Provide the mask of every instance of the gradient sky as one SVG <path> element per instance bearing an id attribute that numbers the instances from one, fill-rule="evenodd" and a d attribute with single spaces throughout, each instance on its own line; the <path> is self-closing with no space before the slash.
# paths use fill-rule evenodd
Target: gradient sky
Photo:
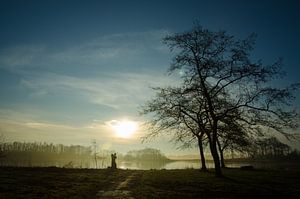
<path id="1" fill-rule="evenodd" d="M 28 141 L 45 141 L 57 143 L 90 145 L 92 139 L 97 139 L 103 149 L 116 149 L 119 153 L 148 146 L 159 148 L 168 155 L 176 148 L 167 142 L 168 137 L 161 138 L 152 143 L 141 144 L 139 139 L 144 133 L 141 129 L 130 139 L 116 138 L 109 125 L 112 121 L 125 119 L 141 122 L 145 119 L 138 115 L 138 107 L 154 95 L 149 86 L 160 86 L 174 84 L 179 81 L 175 77 L 165 76 L 172 56 L 167 47 L 162 44 L 161 40 L 167 33 L 187 31 L 192 27 L 194 21 L 198 20 L 203 27 L 213 30 L 225 30 L 239 38 L 244 38 L 252 32 L 258 33 L 256 48 L 253 53 L 253 57 L 263 59 L 264 63 L 271 63 L 279 57 L 284 57 L 284 65 L 287 75 L 284 81 L 275 83 L 280 85 L 299 81 L 300 68 L 299 64 L 300 34 L 300 1 L 262 1 L 235 1 L 231 0 L 217 1 L 186 0 L 178 1 L 148 0 L 106 1 L 100 0 L 96 1 L 30 0 L 0 0 L 0 130 L 7 140 Z M 300 105 L 299 94 L 295 104 L 299 109 Z M 188 150 L 180 153 L 189 153 Z"/>

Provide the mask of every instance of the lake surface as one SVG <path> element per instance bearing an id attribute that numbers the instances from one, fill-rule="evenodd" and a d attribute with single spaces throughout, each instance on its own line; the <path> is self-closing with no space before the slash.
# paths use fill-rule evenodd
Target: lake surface
<path id="1" fill-rule="evenodd" d="M 179 161 L 161 162 L 120 162 L 118 166 L 118 168 L 125 169 L 140 169 L 144 170 L 153 169 L 196 169 L 200 168 L 200 162 L 198 161 L 192 161 L 186 160 L 188 161 L 182 160 L 177 160 Z M 250 165 L 246 163 L 231 163 L 226 166 L 236 168 L 245 165 Z M 206 166 L 208 168 L 214 168 L 214 164 L 213 161 L 207 161 Z"/>
<path id="2" fill-rule="evenodd" d="M 111 166 L 111 162 L 110 158 L 103 159 L 96 162 L 90 159 L 84 160 L 79 159 L 72 161 L 67 161 L 63 159 L 60 161 L 45 161 L 43 160 L 39 161 L 35 160 L 31 160 L 26 158 L 15 161 L 3 159 L 0 163 L 0 166 L 5 166 L 28 167 L 47 167 L 51 166 L 69 168 L 96 168 L 103 169 L 107 168 Z M 156 169 L 200 169 L 200 160 L 183 160 L 151 161 L 125 161 L 120 158 L 117 162 L 117 167 L 123 169 L 145 170 Z M 235 160 L 233 161 L 227 161 L 226 166 L 230 168 L 239 168 L 243 166 L 251 165 L 258 169 L 279 169 L 281 170 L 300 169 L 300 161 L 287 161 L 283 160 L 279 161 L 263 160 L 258 161 L 246 160 L 239 161 Z M 214 163 L 210 160 L 206 160 L 206 168 L 214 168 Z"/>
<path id="3" fill-rule="evenodd" d="M 200 167 L 200 161 L 198 160 L 177 160 L 179 161 L 161 162 L 127 162 L 123 161 L 118 163 L 118 168 L 125 169 L 139 169 L 143 170 L 154 169 L 199 169 Z M 298 163 L 292 163 L 283 161 L 279 162 L 269 161 L 245 161 L 241 162 L 237 161 L 231 161 L 233 162 L 228 162 L 227 161 L 226 166 L 230 168 L 239 168 L 242 166 L 252 165 L 256 168 L 261 169 L 296 169 L 300 168 L 300 164 Z M 214 164 L 213 161 L 207 161 L 206 163 L 206 167 L 209 168 L 214 168 Z"/>

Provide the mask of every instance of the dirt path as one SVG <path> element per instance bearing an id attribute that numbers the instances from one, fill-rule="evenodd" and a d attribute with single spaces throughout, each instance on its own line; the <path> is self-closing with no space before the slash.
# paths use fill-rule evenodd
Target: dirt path
<path id="1" fill-rule="evenodd" d="M 133 179 L 137 177 L 137 173 L 134 173 L 132 174 L 126 178 L 127 179 L 123 181 L 118 184 L 117 185 L 117 186 L 112 189 L 114 190 L 102 191 L 102 190 L 97 193 L 97 198 L 102 199 L 134 199 L 131 194 L 131 192 L 129 189 L 128 185 Z"/>

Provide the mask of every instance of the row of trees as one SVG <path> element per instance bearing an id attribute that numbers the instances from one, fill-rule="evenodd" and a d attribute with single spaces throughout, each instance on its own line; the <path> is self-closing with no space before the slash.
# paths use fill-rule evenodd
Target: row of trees
<path id="1" fill-rule="evenodd" d="M 192 31 L 166 36 L 163 41 L 176 54 L 168 71 L 171 75 L 179 71 L 182 80 L 180 85 L 154 89 L 157 96 L 144 105 L 142 114 L 153 116 L 147 124 L 150 132 L 144 139 L 149 139 L 165 133 L 171 133 L 175 141 L 185 147 L 191 146 L 195 141 L 199 147 L 202 169 L 206 170 L 203 146 L 207 143 L 214 161 L 216 176 L 222 176 L 221 167 L 224 163 L 223 152 L 226 148 L 238 149 L 242 146 L 246 145 L 266 133 L 265 128 L 289 136 L 284 129 L 297 127 L 297 112 L 289 106 L 294 99 L 293 91 L 299 88 L 299 84 L 295 84 L 282 88 L 271 87 L 272 81 L 283 76 L 281 68 L 281 59 L 270 65 L 264 65 L 261 60 L 255 61 L 250 60 L 255 41 L 255 34 L 251 35 L 245 39 L 239 40 L 223 31 L 209 31 L 196 24 Z"/>
<path id="2" fill-rule="evenodd" d="M 0 142 L 0 149 L 2 156 L 0 160 L 0 165 L 15 166 L 50 166 L 65 167 L 63 166 L 71 167 L 75 166 L 78 167 L 93 168 L 97 168 L 101 165 L 95 165 L 93 146 L 88 146 L 74 145 L 68 146 L 60 144 L 44 143 L 35 142 L 31 143 L 21 142 Z M 109 152 L 103 151 L 97 157 L 98 162 L 104 162 L 101 160 L 107 159 L 107 162 L 109 162 Z M 103 166 L 107 167 L 107 165 L 102 163 L 102 167 Z"/>
<path id="3" fill-rule="evenodd" d="M 151 148 L 144 148 L 146 149 L 138 150 L 134 150 L 127 152 L 123 159 L 127 161 L 154 161 L 159 162 L 164 161 L 168 161 L 168 158 L 163 154 L 162 154 L 160 150 Z"/>
<path id="4" fill-rule="evenodd" d="M 92 148 L 79 145 L 74 145 L 68 146 L 61 144 L 56 144 L 44 142 L 11 142 L 13 143 L 8 142 L 4 142 L 0 144 L 1 151 L 5 152 L 6 151 L 15 151 L 24 152 L 29 151 L 33 153 L 36 152 L 36 153 L 41 152 L 46 153 L 67 154 L 71 154 L 82 155 L 80 154 L 86 155 L 91 153 L 92 152 Z"/>
<path id="5" fill-rule="evenodd" d="M 267 138 L 254 141 L 251 145 L 245 146 L 246 150 L 244 150 L 248 155 L 250 157 L 256 158 L 263 157 L 265 158 L 282 157 L 290 155 L 292 152 L 291 147 L 288 145 L 281 142 L 277 139 L 274 137 L 270 137 L 272 138 Z"/>
<path id="6" fill-rule="evenodd" d="M 72 168 L 70 167 L 85 168 L 107 168 L 111 163 L 111 155 L 114 151 L 100 150 L 100 147 L 94 139 L 91 146 L 72 145 L 68 146 L 61 144 L 55 144 L 43 142 L 44 143 L 34 142 L 30 143 L 26 142 L 0 142 L 0 166 L 26 166 L 30 167 L 35 166 L 48 166 L 65 167 Z M 159 163 L 164 163 L 168 161 L 165 155 L 159 150 L 151 148 L 146 148 L 141 150 L 133 150 L 126 153 L 125 155 L 119 154 L 117 161 L 136 162 L 147 162 L 148 167 L 151 168 L 150 162 Z"/>
<path id="7" fill-rule="evenodd" d="M 0 143 L 0 147 L 3 155 L 0 161 L 1 166 L 53 166 L 62 167 L 66 166 L 69 167 L 73 166 L 80 167 L 92 167 L 91 163 L 92 157 L 91 155 L 92 153 L 91 147 L 86 147 L 78 145 L 66 146 L 61 144 L 43 143 L 32 142 L 34 143 L 17 142 L 7 143 L 9 142 Z"/>

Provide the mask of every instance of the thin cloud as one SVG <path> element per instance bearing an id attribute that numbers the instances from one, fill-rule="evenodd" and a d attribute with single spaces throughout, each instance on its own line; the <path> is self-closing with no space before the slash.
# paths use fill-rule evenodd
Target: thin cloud
<path id="1" fill-rule="evenodd" d="M 169 55 L 166 46 L 162 44 L 162 38 L 169 32 L 165 30 L 155 30 L 153 31 L 113 34 L 114 35 L 105 35 L 86 42 L 80 43 L 78 45 L 67 48 L 50 49 L 45 46 L 31 44 L 31 45 L 14 46 L 0 50 L 0 68 L 4 69 L 22 76 L 27 76 L 37 72 L 41 74 L 49 72 L 52 72 L 60 74 L 67 74 L 76 73 L 77 76 L 81 76 L 86 73 L 93 75 L 94 74 L 101 76 L 102 73 L 110 72 L 114 73 L 121 70 L 124 72 L 126 70 L 131 72 L 142 69 L 147 70 L 151 67 L 155 70 L 161 68 L 160 63 L 152 64 L 153 57 L 157 58 L 162 55 Z M 168 56 L 165 59 L 165 66 L 168 62 Z"/>
<path id="2" fill-rule="evenodd" d="M 89 143 L 92 138 L 96 138 L 103 141 L 109 141 L 114 136 L 106 129 L 105 125 L 101 125 L 96 128 L 88 128 L 85 125 L 80 127 L 76 126 L 67 125 L 35 120 L 30 119 L 16 118 L 23 114 L 21 113 L 14 112 L 18 114 L 13 114 L 9 117 L 4 118 L 0 115 L 0 130 L 2 134 L 6 137 L 8 141 L 44 141 L 48 141 L 57 143 L 61 143 L 61 142 L 70 144 L 81 143 Z"/>
<path id="3" fill-rule="evenodd" d="M 11 47 L 6 49 L 2 49 L 0 52 L 0 68 L 3 68 L 13 72 L 24 69 L 25 68 L 29 66 L 33 67 L 32 66 L 31 64 L 33 64 L 39 56 L 43 54 L 45 49 L 44 47 L 31 45 L 29 46 L 23 46 Z"/>
<path id="4" fill-rule="evenodd" d="M 72 92 L 79 93 L 87 98 L 90 103 L 100 104 L 110 106 L 116 108 L 123 106 L 137 107 L 135 105 L 142 103 L 149 98 L 152 94 L 150 87 L 174 84 L 176 80 L 165 76 L 161 74 L 137 74 L 133 73 L 121 74 L 117 74 L 106 76 L 102 76 L 102 78 L 82 78 L 64 75 L 60 75 L 53 73 L 47 73 L 42 75 L 31 76 L 27 79 L 22 79 L 21 86 L 32 91 L 31 96 L 35 96 L 39 97 L 45 95 L 62 91 L 66 93 Z"/>

